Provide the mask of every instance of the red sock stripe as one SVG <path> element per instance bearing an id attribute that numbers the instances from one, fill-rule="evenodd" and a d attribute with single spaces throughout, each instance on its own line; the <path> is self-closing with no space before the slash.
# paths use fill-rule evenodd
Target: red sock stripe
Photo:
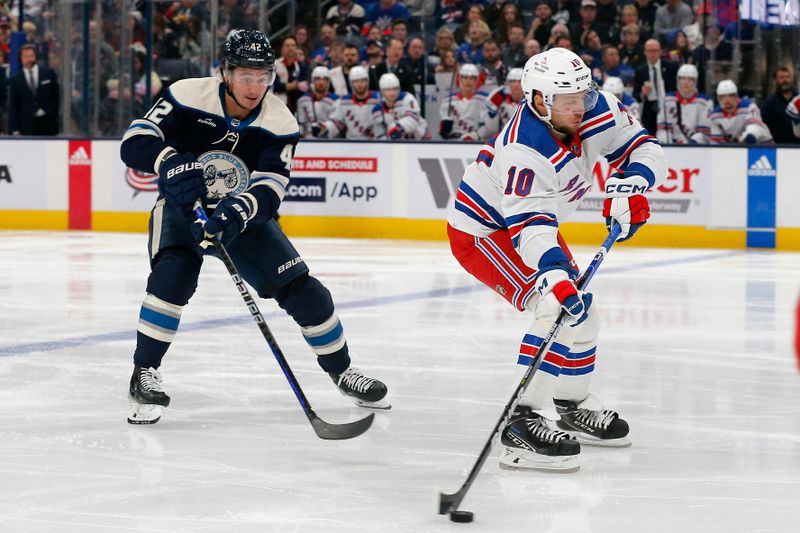
<path id="1" fill-rule="evenodd" d="M 579 359 L 566 359 L 563 367 L 568 368 L 576 368 L 588 366 L 595 363 L 595 354 Z"/>
<path id="2" fill-rule="evenodd" d="M 565 357 L 552 351 L 549 351 L 544 358 L 544 361 L 559 367 L 564 367 L 566 359 Z M 535 358 L 539 350 L 538 348 L 527 344 L 522 344 L 520 348 L 520 355 L 523 355 Z"/>

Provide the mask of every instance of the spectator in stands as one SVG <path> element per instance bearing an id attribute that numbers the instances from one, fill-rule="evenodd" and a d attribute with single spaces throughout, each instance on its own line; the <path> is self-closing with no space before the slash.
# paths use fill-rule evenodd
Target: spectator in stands
<path id="1" fill-rule="evenodd" d="M 798 144 L 800 140 L 794 136 L 791 119 L 786 110 L 788 105 L 798 94 L 795 86 L 793 73 L 789 68 L 781 66 L 775 70 L 773 76 L 775 84 L 775 92 L 767 98 L 762 107 L 761 113 L 764 122 L 768 127 L 776 143 L 783 144 Z"/>
<path id="2" fill-rule="evenodd" d="M 367 67 L 369 67 L 383 63 L 385 56 L 385 51 L 383 45 L 380 41 L 372 40 L 367 42 L 365 48 L 367 60 Z"/>
<path id="3" fill-rule="evenodd" d="M 400 81 L 395 74 L 387 73 L 381 76 L 379 83 L 381 98 L 372 111 L 373 134 L 375 138 L 395 140 L 402 139 L 421 139 L 429 137 L 427 122 L 421 114 L 418 101 L 412 94 L 401 90 Z"/>
<path id="4" fill-rule="evenodd" d="M 209 35 L 202 27 L 201 21 L 195 17 L 190 16 L 187 20 L 185 26 L 185 30 L 179 41 L 180 57 L 189 60 L 198 67 L 202 65 L 204 51 L 210 51 Z"/>
<path id="5" fill-rule="evenodd" d="M 380 28 L 376 26 L 372 26 L 368 31 L 365 45 L 360 49 L 360 55 L 361 61 L 365 63 L 369 62 L 371 63 L 367 53 L 367 44 L 372 43 L 377 43 L 383 48 L 383 33 Z"/>
<path id="6" fill-rule="evenodd" d="M 326 15 L 325 22 L 333 26 L 337 35 L 346 41 L 351 41 L 361 35 L 361 29 L 365 20 L 366 13 L 363 7 L 352 0 L 338 0 L 336 5 L 329 8 Z"/>
<path id="7" fill-rule="evenodd" d="M 555 47 L 555 43 L 558 38 L 564 36 L 570 37 L 570 33 L 568 28 L 565 24 L 557 23 L 551 30 L 550 36 L 545 44 L 545 49 L 549 49 Z"/>
<path id="8" fill-rule="evenodd" d="M 572 42 L 571 38 L 569 34 L 559 34 L 555 39 L 552 47 L 559 47 L 568 49 L 574 51 Z M 529 46 L 533 46 L 531 42 L 536 40 L 533 39 L 526 42 L 526 54 L 534 48 L 529 48 Z"/>
<path id="9" fill-rule="evenodd" d="M 433 28 L 430 25 L 428 19 L 432 19 L 437 6 L 437 0 L 405 0 L 404 3 L 411 15 L 411 21 L 416 25 L 413 27 L 417 30 L 421 29 L 418 24 L 420 21 L 424 21 L 426 25 L 425 32 L 432 31 Z"/>
<path id="10" fill-rule="evenodd" d="M 525 39 L 535 38 L 540 43 L 546 43 L 549 39 L 553 28 L 557 23 L 553 18 L 553 11 L 550 2 L 546 0 L 540 0 L 535 8 L 535 15 Z"/>
<path id="11" fill-rule="evenodd" d="M 470 2 L 466 0 L 439 0 L 435 15 L 437 28 L 446 28 L 453 33 L 457 31 L 466 19 L 467 12 L 470 6 Z"/>
<path id="12" fill-rule="evenodd" d="M 435 73 L 439 73 L 443 72 L 450 73 L 458 71 L 458 64 L 456 59 L 456 55 L 455 51 L 451 50 L 446 50 L 443 54 L 441 61 L 435 68 Z"/>
<path id="13" fill-rule="evenodd" d="M 483 46 L 483 61 L 480 66 L 483 74 L 484 81 L 481 90 L 488 92 L 504 84 L 506 76 L 508 72 L 508 66 L 502 61 L 500 45 L 493 39 L 488 39 Z"/>
<path id="14" fill-rule="evenodd" d="M 326 66 L 330 68 L 329 48 L 336 38 L 336 33 L 334 28 L 331 24 L 323 23 L 320 27 L 318 46 L 309 53 L 309 62 L 311 67 L 322 65 Z"/>
<path id="15" fill-rule="evenodd" d="M 482 51 L 483 43 L 490 38 L 491 32 L 487 24 L 482 20 L 475 20 L 470 23 L 469 33 L 465 41 L 457 50 L 457 61 L 462 64 L 466 63 L 479 64 L 483 62 Z"/>
<path id="16" fill-rule="evenodd" d="M 712 24 L 706 28 L 704 44 L 696 48 L 692 54 L 692 63 L 696 65 L 699 71 L 705 73 L 710 69 L 709 63 L 713 61 L 720 61 L 729 62 L 733 60 L 733 47 L 731 43 L 723 38 L 721 31 L 721 27 L 715 24 Z M 698 82 L 698 88 L 702 93 L 705 88 L 705 82 L 706 76 L 702 75 Z"/>
<path id="17" fill-rule="evenodd" d="M 658 115 L 656 136 L 661 143 L 690 144 L 706 144 L 710 142 L 711 125 L 710 118 L 712 107 L 712 100 L 697 91 L 698 70 L 694 65 L 685 64 L 679 67 L 677 74 L 677 92 L 667 92 Z"/>
<path id="18" fill-rule="evenodd" d="M 534 39 L 529 39 L 525 44 L 525 50 L 526 60 L 541 52 L 541 47 L 539 43 Z M 561 39 L 565 39 L 567 45 L 570 45 L 569 39 L 569 35 L 564 35 L 558 38 Z M 570 46 L 562 46 L 568 48 Z"/>
<path id="19" fill-rule="evenodd" d="M 508 29 L 513 26 L 523 26 L 524 24 L 519 8 L 516 4 L 510 3 L 504 3 L 500 17 L 494 26 L 487 21 L 491 28 L 494 27 L 495 29 L 493 33 L 495 39 L 501 46 L 507 42 L 508 38 Z"/>
<path id="20" fill-rule="evenodd" d="M 485 2 L 483 16 L 484 20 L 489 24 L 490 28 L 496 28 L 502 17 L 505 6 L 511 4 L 516 6 L 517 2 L 513 2 L 508 0 L 489 0 Z M 524 26 L 524 22 L 520 19 L 520 21 Z M 519 8 L 517 10 L 519 13 Z"/>
<path id="21" fill-rule="evenodd" d="M 134 96 L 134 105 L 133 112 L 134 116 L 143 116 L 151 106 L 153 102 L 160 98 L 163 85 L 160 77 L 153 67 L 151 61 L 150 82 L 150 100 L 147 99 L 147 52 L 143 45 L 134 45 L 133 64 Z"/>
<path id="22" fill-rule="evenodd" d="M 634 85 L 635 71 L 632 67 L 621 63 L 619 51 L 616 47 L 608 44 L 602 46 L 601 56 L 602 58 L 602 68 L 599 70 L 600 76 L 594 76 L 599 85 L 602 85 L 608 77 L 616 77 L 622 80 L 623 85 L 632 91 Z"/>
<path id="23" fill-rule="evenodd" d="M 710 141 L 714 143 L 772 144 L 773 140 L 768 128 L 762 121 L 760 112 L 755 103 L 746 98 L 738 98 L 738 88 L 732 79 L 721 80 L 716 89 L 717 97 L 719 105 L 714 108 L 710 115 L 711 127 Z"/>
<path id="24" fill-rule="evenodd" d="M 313 44 L 309 29 L 306 25 L 302 24 L 295 25 L 294 37 L 297 49 L 303 52 L 304 56 L 304 62 L 312 57 Z"/>
<path id="25" fill-rule="evenodd" d="M 694 18 L 691 8 L 681 0 L 666 0 L 665 4 L 657 8 L 654 21 L 653 34 L 659 41 L 662 45 L 666 45 L 668 41 L 668 34 L 674 29 L 679 29 L 692 23 Z"/>
<path id="26" fill-rule="evenodd" d="M 651 30 L 648 30 L 640 23 L 639 12 L 635 4 L 625 4 L 621 10 L 619 27 L 620 39 L 622 42 L 621 33 L 624 28 L 629 25 L 635 25 L 639 30 L 638 35 L 639 33 L 640 42 L 643 42 L 652 37 Z M 656 13 L 654 9 L 652 13 Z"/>
<path id="27" fill-rule="evenodd" d="M 642 103 L 642 115 L 641 122 L 651 135 L 655 135 L 657 130 L 657 119 L 659 111 L 663 103 L 666 92 L 676 91 L 678 64 L 661 59 L 661 46 L 657 39 L 652 38 L 645 42 L 644 49 L 645 61 L 636 71 L 633 96 Z"/>
<path id="28" fill-rule="evenodd" d="M 502 52 L 502 59 L 509 68 L 522 68 L 527 59 L 525 52 L 525 43 L 524 30 L 522 25 L 516 25 L 508 28 L 508 41 L 503 45 Z"/>
<path id="29" fill-rule="evenodd" d="M 435 45 L 433 51 L 428 55 L 428 60 L 431 70 L 435 70 L 436 66 L 440 64 L 443 56 L 446 51 L 451 51 L 455 54 L 457 49 L 452 31 L 445 27 L 441 27 L 436 33 Z"/>
<path id="30" fill-rule="evenodd" d="M 638 12 L 638 17 L 642 41 L 644 42 L 653 36 L 655 17 L 658 5 L 656 5 L 654 0 L 635 0 L 634 6 L 635 6 Z"/>
<path id="31" fill-rule="evenodd" d="M 596 20 L 601 24 L 607 27 L 610 27 L 614 25 L 618 19 L 618 9 L 615 0 L 597 0 L 597 6 L 596 4 L 597 14 Z"/>
<path id="32" fill-rule="evenodd" d="M 690 49 L 693 50 L 702 44 L 704 38 L 703 29 L 709 26 L 712 22 L 711 17 L 707 15 L 707 9 L 704 1 L 696 4 L 693 10 L 694 16 L 693 22 L 682 29 L 687 38 Z"/>
<path id="33" fill-rule="evenodd" d="M 445 97 L 440 107 L 440 134 L 443 139 L 455 139 L 465 141 L 475 141 L 486 137 L 488 121 L 487 94 L 477 91 L 479 72 L 477 67 L 472 64 L 466 63 L 461 66 L 458 74 L 460 90 Z"/>
<path id="34" fill-rule="evenodd" d="M 457 42 L 465 41 L 469 35 L 469 30 L 473 22 L 480 20 L 485 22 L 481 5 L 477 4 L 472 4 L 467 11 L 466 19 L 455 33 L 455 37 Z"/>
<path id="35" fill-rule="evenodd" d="M 409 33 L 409 25 L 408 21 L 400 19 L 393 22 L 391 28 L 391 36 L 396 39 L 398 39 L 402 44 L 405 52 L 407 46 Z"/>
<path id="36" fill-rule="evenodd" d="M 330 46 L 328 51 L 329 65 L 329 69 L 331 69 L 339 66 L 343 64 L 343 59 L 344 43 L 339 40 L 335 40 Z"/>
<path id="37" fill-rule="evenodd" d="M 219 9 L 219 13 L 217 29 L 217 38 L 219 42 L 224 42 L 227 35 L 231 30 L 239 28 L 244 29 L 250 29 L 252 27 L 247 18 L 244 10 L 239 4 L 239 0 L 224 0 Z"/>
<path id="38" fill-rule="evenodd" d="M 410 20 L 411 16 L 407 8 L 395 0 L 379 0 L 367 7 L 365 21 L 362 30 L 363 34 L 367 33 L 370 27 L 374 26 L 380 29 L 383 35 L 388 35 L 391 31 L 391 26 L 394 20 Z"/>
<path id="39" fill-rule="evenodd" d="M 58 80 L 54 71 L 46 67 L 37 65 L 36 47 L 32 44 L 25 44 L 20 47 L 20 59 L 21 67 L 9 80 L 8 128 L 9 132 L 15 135 L 51 136 L 59 133 L 59 108 L 60 100 Z"/>
<path id="40" fill-rule="evenodd" d="M 602 68 L 602 43 L 596 30 L 587 28 L 581 36 L 580 44 L 581 49 L 579 54 L 588 67 L 592 70 Z"/>
<path id="41" fill-rule="evenodd" d="M 300 96 L 308 90 L 308 64 L 298 61 L 298 50 L 296 38 L 292 36 L 285 36 L 280 47 L 280 56 L 276 61 L 276 78 L 273 87 L 274 94 L 286 103 L 293 115 L 297 109 L 297 102 Z"/>
<path id="42" fill-rule="evenodd" d="M 5 16 L 5 17 L 0 18 L 0 51 L 7 57 L 10 52 L 10 46 L 11 24 L 9 17 Z"/>
<path id="43" fill-rule="evenodd" d="M 668 33 L 668 46 L 663 54 L 663 58 L 677 63 L 680 65 L 692 62 L 692 51 L 689 47 L 688 39 L 683 31 L 678 29 L 674 29 Z"/>
<path id="44" fill-rule="evenodd" d="M 628 24 L 622 28 L 621 37 L 621 44 L 619 48 L 621 62 L 631 67 L 635 70 L 644 62 L 644 54 L 643 47 L 640 41 L 640 29 L 638 25 Z"/>
<path id="45" fill-rule="evenodd" d="M 416 37 L 409 40 L 408 47 L 407 56 L 401 61 L 413 75 L 413 81 L 415 85 L 422 85 L 426 83 L 434 83 L 433 69 L 427 68 L 425 54 L 425 43 L 423 38 Z"/>
<path id="46" fill-rule="evenodd" d="M 181 52 L 179 42 L 179 35 L 167 26 L 165 17 L 161 13 L 153 12 L 153 28 L 152 32 L 153 44 L 153 53 L 160 59 L 176 59 L 181 57 Z M 96 39 L 97 30 L 97 22 L 93 19 L 89 21 L 90 35 L 90 40 Z"/>
<path id="47" fill-rule="evenodd" d="M 580 20 L 573 22 L 570 26 L 570 35 L 572 43 L 582 43 L 585 33 L 589 30 L 595 30 L 598 36 L 604 35 L 608 35 L 609 27 L 596 20 L 597 13 L 596 6 L 596 0 L 581 0 L 580 5 Z"/>
<path id="48" fill-rule="evenodd" d="M 355 66 L 360 65 L 360 56 L 358 47 L 354 43 L 349 43 L 344 46 L 342 57 L 342 65 L 338 67 L 333 68 L 330 73 L 333 90 L 339 97 L 352 92 L 349 82 L 349 74 L 351 69 Z"/>
<path id="49" fill-rule="evenodd" d="M 414 86 L 414 74 L 407 64 L 402 62 L 403 54 L 403 42 L 396 38 L 392 37 L 387 41 L 386 56 L 385 60 L 377 64 L 370 64 L 369 69 L 370 90 L 380 90 L 379 82 L 383 74 L 390 73 L 395 74 L 400 82 L 400 88 L 411 95 L 415 95 Z"/>
<path id="50" fill-rule="evenodd" d="M 126 18 L 126 27 L 130 45 L 140 44 L 144 45 L 146 38 L 146 33 L 142 25 L 142 15 L 140 11 L 134 10 L 129 12 Z M 180 27 L 178 26 L 176 31 L 180 31 Z"/>
<path id="51" fill-rule="evenodd" d="M 324 66 L 316 66 L 311 73 L 311 90 L 303 94 L 298 100 L 297 120 L 303 137 L 320 138 L 322 129 L 320 124 L 329 121 L 338 98 L 331 90 L 330 70 Z M 327 126 L 331 126 L 330 122 Z"/>

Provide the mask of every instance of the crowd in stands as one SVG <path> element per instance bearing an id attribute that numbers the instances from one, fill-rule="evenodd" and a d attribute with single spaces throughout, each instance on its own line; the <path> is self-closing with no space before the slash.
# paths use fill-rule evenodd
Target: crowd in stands
<path id="1" fill-rule="evenodd" d="M 296 0 L 298 19 L 291 33 L 272 40 L 278 57 L 274 91 L 297 116 L 304 136 L 313 138 L 392 139 L 442 138 L 469 141 L 482 140 L 497 132 L 523 97 L 520 87 L 523 66 L 529 57 L 551 47 L 567 47 L 579 54 L 590 67 L 597 85 L 615 94 L 648 131 L 664 143 L 800 143 L 800 104 L 794 72 L 786 66 L 773 72 L 775 91 L 759 106 L 737 87 L 734 52 L 741 27 L 736 0 L 619 0 L 339 0 L 322 4 L 321 20 L 312 20 L 319 3 Z M 125 25 L 109 23 L 118 2 L 104 2 L 110 13 L 89 26 L 90 64 L 99 86 L 100 117 L 111 117 L 122 100 L 129 104 L 132 116 L 146 112 L 148 92 L 154 99 L 179 77 L 217 75 L 211 43 L 221 43 L 231 28 L 258 26 L 258 0 L 221 0 L 217 29 L 211 35 L 206 1 L 183 0 L 153 3 L 152 54 L 149 92 L 142 7 L 116 17 Z M 0 0 L 0 103 L 9 121 L 1 132 L 31 134 L 42 130 L 12 129 L 11 116 L 20 117 L 20 101 L 33 99 L 25 113 L 54 112 L 38 104 L 29 78 L 17 83 L 7 77 L 8 34 L 19 26 L 8 0 Z M 58 73 L 60 43 L 53 37 L 53 0 L 25 0 L 26 15 L 21 27 L 43 73 L 49 66 Z M 118 58 L 126 45 L 132 50 L 132 69 L 121 75 Z M 117 123 L 100 121 L 100 134 L 119 134 Z M 83 89 L 73 82 L 72 99 L 78 116 Z M 82 51 L 83 36 L 76 32 L 69 46 Z M 81 79 L 82 61 L 75 61 L 73 79 Z M 727 65 L 729 76 L 716 74 L 717 65 Z M 437 116 L 436 123 L 428 124 L 425 116 Z M 432 104 L 439 115 L 424 110 Z M 25 67 L 14 76 L 27 76 Z"/>

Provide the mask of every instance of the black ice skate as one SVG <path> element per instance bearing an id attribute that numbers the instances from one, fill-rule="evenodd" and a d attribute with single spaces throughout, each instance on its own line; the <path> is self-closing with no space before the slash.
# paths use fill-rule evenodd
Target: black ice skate
<path id="1" fill-rule="evenodd" d="M 601 401 L 595 396 L 591 395 L 586 399 L 579 403 L 566 400 L 554 400 L 557 411 L 561 418 L 557 423 L 559 428 L 566 431 L 580 442 L 588 445 L 618 447 L 630 446 L 631 442 L 628 436 L 629 427 L 626 421 L 620 418 L 617 412 L 603 409 Z"/>
<path id="2" fill-rule="evenodd" d="M 565 432 L 552 428 L 549 421 L 526 406 L 517 406 L 508 425 L 502 431 L 501 442 L 507 446 L 500 459 L 500 467 L 507 469 L 526 469 L 557 472 L 576 472 L 579 468 L 578 455 L 580 451 L 580 444 Z"/>
<path id="3" fill-rule="evenodd" d="M 170 398 L 164 391 L 161 385 L 162 379 L 160 374 L 155 368 L 144 368 L 136 365 L 130 381 L 129 394 L 129 400 L 131 409 L 127 421 L 132 424 L 153 424 L 159 421 L 163 408 L 169 406 Z"/>
<path id="4" fill-rule="evenodd" d="M 387 410 L 391 408 L 387 394 L 387 389 L 386 385 L 377 379 L 366 377 L 358 368 L 349 367 L 342 375 L 330 374 L 332 379 L 342 394 L 353 399 L 358 406 L 369 408 Z"/>

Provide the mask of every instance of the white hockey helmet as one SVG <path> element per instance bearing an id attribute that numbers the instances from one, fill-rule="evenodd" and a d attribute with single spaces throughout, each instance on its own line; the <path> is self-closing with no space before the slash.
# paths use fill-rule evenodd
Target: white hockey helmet
<path id="1" fill-rule="evenodd" d="M 523 74 L 523 68 L 512 68 L 508 73 L 506 77 L 506 81 L 521 81 Z"/>
<path id="2" fill-rule="evenodd" d="M 699 75 L 697 69 L 694 65 L 690 64 L 684 64 L 678 69 L 677 74 L 677 78 L 692 78 L 697 80 Z"/>
<path id="3" fill-rule="evenodd" d="M 312 70 L 311 77 L 312 81 L 316 79 L 321 78 L 330 79 L 331 75 L 330 70 L 326 67 L 321 65 L 316 67 Z"/>
<path id="4" fill-rule="evenodd" d="M 348 75 L 349 79 L 351 83 L 358 80 L 369 80 L 369 75 L 367 69 L 362 66 L 358 65 L 352 67 Z"/>
<path id="5" fill-rule="evenodd" d="M 611 93 L 618 97 L 622 95 L 624 91 L 624 85 L 622 79 L 618 77 L 609 76 L 604 83 L 602 87 L 603 90 Z"/>
<path id="6" fill-rule="evenodd" d="M 381 91 L 386 90 L 384 89 L 400 88 L 400 82 L 398 77 L 393 73 L 385 73 L 380 77 L 379 82 L 379 87 Z"/>
<path id="7" fill-rule="evenodd" d="M 477 78 L 479 76 L 479 72 L 477 66 L 470 63 L 466 63 L 461 65 L 459 72 L 459 77 L 473 77 Z"/>
<path id="8" fill-rule="evenodd" d="M 525 65 L 521 82 L 522 89 L 529 107 L 534 114 L 549 125 L 554 105 L 558 112 L 575 113 L 582 114 L 593 109 L 597 102 L 599 96 L 589 68 L 579 56 L 566 48 L 556 47 L 535 55 L 528 59 Z M 558 99 L 558 95 L 573 95 L 583 93 L 582 105 L 576 105 L 572 102 L 561 108 Z M 533 103 L 534 91 L 541 94 L 548 113 L 544 116 L 540 115 L 536 110 Z M 566 99 L 565 104 L 571 100 Z"/>
<path id="9" fill-rule="evenodd" d="M 717 96 L 732 95 L 738 95 L 738 89 L 734 81 L 729 79 L 727 79 L 719 82 L 717 86 L 716 91 Z"/>

